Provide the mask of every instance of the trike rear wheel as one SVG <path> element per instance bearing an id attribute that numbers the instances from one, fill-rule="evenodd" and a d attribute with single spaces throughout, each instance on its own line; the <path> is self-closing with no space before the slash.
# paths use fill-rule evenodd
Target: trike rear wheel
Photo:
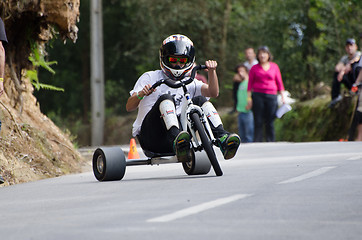
<path id="1" fill-rule="evenodd" d="M 102 147 L 104 148 L 99 148 L 94 152 L 93 157 L 92 166 L 93 164 L 93 172 L 95 176 L 98 181 L 111 181 L 120 180 L 124 177 L 126 168 L 126 162 L 124 153 L 120 147 Z"/>

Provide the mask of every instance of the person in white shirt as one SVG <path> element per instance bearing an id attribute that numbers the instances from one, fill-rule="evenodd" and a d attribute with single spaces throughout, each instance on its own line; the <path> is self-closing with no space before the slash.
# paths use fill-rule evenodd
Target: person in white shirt
<path id="1" fill-rule="evenodd" d="M 342 100 L 342 96 L 340 94 L 341 84 L 343 84 L 350 90 L 355 80 L 352 69 L 354 64 L 359 61 L 360 57 L 361 57 L 361 53 L 358 49 L 355 39 L 351 38 L 347 38 L 345 45 L 345 50 L 347 54 L 343 56 L 335 66 L 335 72 L 333 78 L 331 96 L 332 100 L 328 107 L 333 107 L 337 103 Z"/>
<path id="2" fill-rule="evenodd" d="M 158 81 L 167 78 L 177 81 L 189 76 L 194 65 L 195 59 L 195 49 L 193 43 L 188 37 L 179 34 L 175 34 L 166 38 L 162 43 L 159 54 L 161 70 L 150 71 L 143 74 L 137 81 L 126 104 L 126 108 L 129 112 L 138 109 L 138 114 L 133 126 L 133 136 L 137 136 L 142 148 L 154 153 L 167 153 L 171 154 L 175 153 L 180 161 L 188 161 L 190 156 L 191 138 L 188 132 L 180 130 L 179 117 L 183 101 L 186 101 L 184 97 L 182 88 L 177 89 L 171 88 L 164 84 L 152 90 L 151 86 Z M 213 60 L 209 60 L 205 62 L 208 73 L 208 83 L 206 84 L 196 79 L 186 87 L 190 93 L 194 103 L 202 107 L 206 113 L 211 124 L 210 125 L 215 136 L 219 140 L 221 149 L 225 159 L 233 158 L 240 144 L 240 138 L 235 134 L 231 134 L 223 129 L 221 120 L 214 106 L 205 97 L 217 97 L 219 93 L 218 77 L 216 72 L 217 62 Z"/>

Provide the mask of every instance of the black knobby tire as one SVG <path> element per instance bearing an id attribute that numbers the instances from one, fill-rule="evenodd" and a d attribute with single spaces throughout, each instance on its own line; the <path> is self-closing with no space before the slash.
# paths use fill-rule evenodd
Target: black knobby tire
<path id="1" fill-rule="evenodd" d="M 199 115 L 196 113 L 191 114 L 191 118 L 194 123 L 195 128 L 199 133 L 200 138 L 204 149 L 207 154 L 207 155 L 214 170 L 216 175 L 218 176 L 222 176 L 223 174 L 215 154 L 211 140 L 210 140 L 205 131 L 203 124 L 201 123 Z"/>
<path id="2" fill-rule="evenodd" d="M 126 169 L 126 162 L 124 154 L 120 147 L 102 147 L 104 148 L 99 148 L 94 152 L 93 157 L 92 166 L 93 164 L 93 172 L 95 176 L 98 181 L 111 181 L 120 180 L 124 177 Z"/>

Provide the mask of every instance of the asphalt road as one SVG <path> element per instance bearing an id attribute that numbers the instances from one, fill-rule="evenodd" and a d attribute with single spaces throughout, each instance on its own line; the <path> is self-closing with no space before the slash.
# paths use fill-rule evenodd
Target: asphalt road
<path id="1" fill-rule="evenodd" d="M 362 144 L 357 142 L 325 142 L 321 143 L 289 143 L 249 144 L 242 146 L 234 159 L 228 161 L 220 160 L 224 173 L 223 177 L 215 177 L 212 170 L 208 175 L 198 176 L 186 176 L 180 164 L 167 164 L 156 166 L 129 166 L 123 180 L 114 182 L 97 182 L 92 172 L 0 188 L 0 239 L 158 239 L 274 239 L 278 240 L 305 239 L 326 239 L 330 240 L 353 239 L 361 239 L 362 233 Z"/>

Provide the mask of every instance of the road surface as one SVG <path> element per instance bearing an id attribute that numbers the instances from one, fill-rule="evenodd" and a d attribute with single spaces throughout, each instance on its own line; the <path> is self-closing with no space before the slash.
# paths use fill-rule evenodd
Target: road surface
<path id="1" fill-rule="evenodd" d="M 217 178 L 213 172 L 202 176 L 186 176 L 180 164 L 167 164 L 156 166 L 138 166 L 128 167 L 123 180 L 114 182 L 98 182 L 90 172 L 6 187 L 0 189 L 0 239 L 158 239 L 229 239 L 273 239 L 277 240 L 314 239 L 340 240 L 345 239 L 361 239 L 362 233 L 362 144 L 357 142 L 322 142 L 318 143 L 256 143 L 243 145 L 233 160 L 220 160 L 224 175 Z M 219 160 L 222 157 L 217 149 Z"/>

